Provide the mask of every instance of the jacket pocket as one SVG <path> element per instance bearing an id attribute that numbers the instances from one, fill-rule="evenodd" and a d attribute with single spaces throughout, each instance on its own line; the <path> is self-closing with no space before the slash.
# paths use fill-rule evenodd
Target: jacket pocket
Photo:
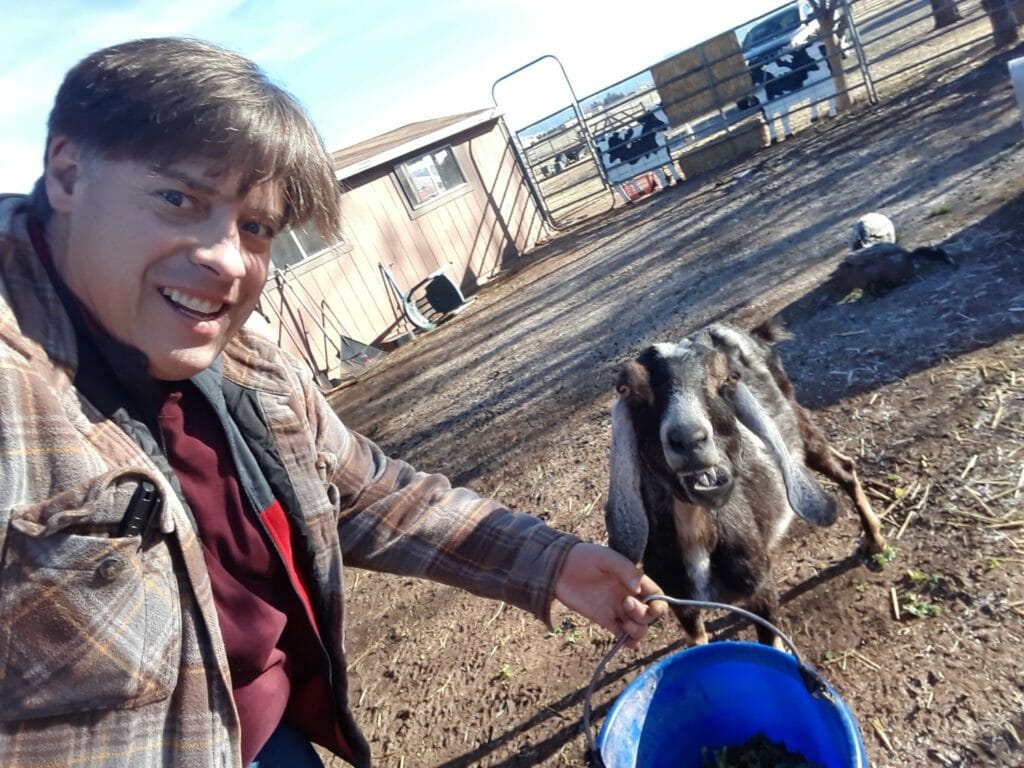
<path id="1" fill-rule="evenodd" d="M 106 476 L 45 503 L 0 511 L 0 539 L 4 543 L 0 565 L 0 721 L 22 720 L 87 710 L 137 707 L 167 698 L 176 684 L 180 662 L 181 606 L 167 538 L 153 533 L 145 537 L 107 537 L 98 533 L 117 530 L 108 521 L 119 520 L 136 478 L 120 484 Z M 64 519 L 73 524 L 63 529 L 53 523 Z"/>

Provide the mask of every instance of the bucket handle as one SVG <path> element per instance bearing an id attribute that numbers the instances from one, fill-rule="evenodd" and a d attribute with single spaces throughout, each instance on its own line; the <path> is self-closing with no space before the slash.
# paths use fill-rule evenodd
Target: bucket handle
<path id="1" fill-rule="evenodd" d="M 832 698 L 826 683 L 816 670 L 804 662 L 791 640 L 773 624 L 762 617 L 747 610 L 730 604 L 699 600 L 674 598 L 664 595 L 657 594 L 646 596 L 643 600 L 646 604 L 656 600 L 661 600 L 671 604 L 712 610 L 717 609 L 724 610 L 738 614 L 772 631 L 785 645 L 794 658 L 801 678 L 810 695 L 818 697 Z M 607 664 L 625 643 L 628 637 L 624 632 L 600 661 L 586 690 L 583 707 L 583 727 L 587 745 L 586 761 L 590 768 L 606 768 L 596 744 L 591 723 L 591 700 L 599 679 L 603 673 Z"/>

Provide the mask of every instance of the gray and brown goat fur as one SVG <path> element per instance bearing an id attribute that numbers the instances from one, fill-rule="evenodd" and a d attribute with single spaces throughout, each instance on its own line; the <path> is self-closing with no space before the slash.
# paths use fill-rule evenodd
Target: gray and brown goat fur
<path id="1" fill-rule="evenodd" d="M 853 460 L 834 452 L 808 412 L 797 403 L 791 383 L 770 343 L 779 339 L 780 330 L 766 323 L 750 334 L 723 322 L 705 327 L 678 343 L 655 344 L 622 366 L 616 383 L 619 399 L 613 407 L 609 491 L 605 514 L 610 546 L 641 565 L 669 596 L 744 604 L 771 623 L 779 600 L 771 566 L 772 554 L 795 514 L 815 525 L 829 525 L 837 518 L 835 500 L 822 489 L 808 470 L 816 470 L 833 480 L 850 495 L 861 517 L 868 551 L 879 552 L 886 546 L 880 527 L 856 476 Z M 707 641 L 699 609 L 672 606 L 683 627 L 697 644 Z M 774 635 L 758 624 L 758 640 L 771 644 Z"/>

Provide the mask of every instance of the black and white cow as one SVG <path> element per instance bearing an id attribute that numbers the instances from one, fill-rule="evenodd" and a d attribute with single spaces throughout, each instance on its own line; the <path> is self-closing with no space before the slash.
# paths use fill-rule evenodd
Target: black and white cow
<path id="1" fill-rule="evenodd" d="M 782 138 L 792 134 L 788 116 L 792 110 L 810 105 L 811 119 L 818 119 L 823 104 L 829 116 L 836 115 L 836 92 L 831 70 L 825 54 L 825 46 L 818 41 L 804 46 L 789 50 L 775 58 L 751 65 L 749 69 L 754 86 L 754 92 L 748 100 L 739 104 L 742 109 L 760 105 L 768 126 L 769 138 L 773 141 L 779 137 L 775 120 L 782 120 Z"/>
<path id="2" fill-rule="evenodd" d="M 656 152 L 660 146 L 665 146 L 664 133 L 669 126 L 664 112 L 660 108 L 643 113 L 636 126 L 609 134 L 607 138 L 607 154 L 606 167 L 613 165 L 617 161 L 628 164 L 636 163 L 647 155 Z"/>
<path id="3" fill-rule="evenodd" d="M 660 105 L 653 105 L 634 124 L 609 133 L 596 136 L 595 142 L 599 158 L 608 178 L 627 202 L 631 199 L 622 189 L 621 184 L 650 171 L 662 171 L 667 168 L 675 183 L 681 180 L 675 170 L 668 146 L 666 134 L 669 124 L 667 116 Z"/>

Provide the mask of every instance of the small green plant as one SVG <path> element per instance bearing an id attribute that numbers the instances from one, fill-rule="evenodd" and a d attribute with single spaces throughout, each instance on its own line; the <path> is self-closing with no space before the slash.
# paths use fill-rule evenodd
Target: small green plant
<path id="1" fill-rule="evenodd" d="M 927 618 L 939 615 L 941 609 L 939 605 L 929 601 L 926 597 L 911 591 L 904 594 L 901 609 L 903 613 L 918 618 Z"/>
<path id="2" fill-rule="evenodd" d="M 930 574 L 914 569 L 907 570 L 907 577 L 911 583 L 929 588 L 936 588 L 945 578 L 940 574 Z"/>
<path id="3" fill-rule="evenodd" d="M 883 568 L 891 564 L 896 557 L 897 553 L 897 549 L 891 546 L 887 546 L 882 552 L 874 553 L 871 558 L 873 563 L 879 568 Z"/>
<path id="4" fill-rule="evenodd" d="M 929 211 L 928 216 L 929 218 L 950 214 L 952 209 L 948 206 L 937 206 Z"/>
<path id="5" fill-rule="evenodd" d="M 570 618 L 566 618 L 560 625 L 553 630 L 547 633 L 547 637 L 561 637 L 566 645 L 575 645 L 580 639 L 580 630 Z"/>
<path id="6" fill-rule="evenodd" d="M 509 680 L 512 675 L 511 666 L 506 662 L 504 662 L 500 665 L 498 677 L 503 680 Z"/>

